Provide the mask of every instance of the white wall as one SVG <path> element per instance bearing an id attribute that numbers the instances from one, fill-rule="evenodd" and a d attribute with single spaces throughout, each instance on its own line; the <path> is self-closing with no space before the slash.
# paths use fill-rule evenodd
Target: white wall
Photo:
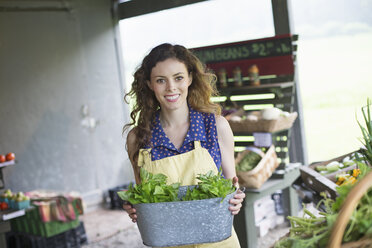
<path id="1" fill-rule="evenodd" d="M 84 194 L 96 193 L 132 180 L 132 172 L 124 146 L 125 140 L 122 136 L 122 128 L 128 117 L 128 107 L 123 101 L 124 85 L 120 76 L 121 68 L 117 58 L 115 23 L 111 15 L 111 0 L 71 0 L 69 1 L 0 1 L 0 26 L 0 153 L 15 152 L 17 164 L 3 169 L 5 187 L 17 191 L 28 191 L 38 189 L 66 191 L 74 190 Z M 81 111 L 82 104 L 89 107 L 89 116 L 98 121 L 96 128 L 90 129 L 82 124 L 83 118 Z"/>

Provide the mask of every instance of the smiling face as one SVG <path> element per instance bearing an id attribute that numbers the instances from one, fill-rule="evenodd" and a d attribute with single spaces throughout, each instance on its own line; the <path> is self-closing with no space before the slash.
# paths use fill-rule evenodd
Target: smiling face
<path id="1" fill-rule="evenodd" d="M 170 58 L 163 61 L 159 62 L 152 68 L 150 77 L 150 81 L 147 82 L 149 87 L 154 93 L 160 105 L 162 110 L 175 110 L 181 108 L 187 107 L 187 101 L 188 89 L 191 84 L 192 80 L 191 74 L 187 70 L 185 64 L 174 58 Z"/>

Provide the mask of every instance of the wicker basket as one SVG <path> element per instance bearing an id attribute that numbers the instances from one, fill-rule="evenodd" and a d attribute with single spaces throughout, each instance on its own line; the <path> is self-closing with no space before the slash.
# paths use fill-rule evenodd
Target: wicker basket
<path id="1" fill-rule="evenodd" d="M 361 180 L 356 184 L 354 188 L 350 191 L 341 208 L 336 221 L 332 229 L 331 234 L 329 241 L 328 247 L 331 248 L 352 248 L 350 247 L 357 248 L 365 248 L 372 247 L 372 239 L 365 238 L 357 241 L 341 244 L 344 232 L 351 216 L 359 201 L 372 185 L 372 170 Z"/>
<path id="2" fill-rule="evenodd" d="M 237 170 L 237 175 L 239 179 L 239 183 L 243 186 L 247 188 L 253 188 L 257 189 L 261 187 L 264 182 L 271 176 L 273 171 L 278 167 L 279 163 L 276 152 L 275 151 L 275 147 L 272 145 L 267 151 L 261 160 L 255 168 L 249 171 L 241 171 Z M 246 152 L 242 151 L 244 152 L 239 153 L 235 161 L 235 164 L 238 164 L 243 158 Z"/>
<path id="3" fill-rule="evenodd" d="M 231 121 L 230 119 L 229 123 L 233 132 L 271 132 L 271 133 L 280 131 L 285 130 L 291 128 L 293 124 L 297 117 L 297 112 L 292 112 L 294 113 L 291 113 L 287 116 L 280 116 L 280 118 L 276 120 L 266 120 L 262 119 L 256 120 L 249 120 L 247 119 L 239 121 Z"/>

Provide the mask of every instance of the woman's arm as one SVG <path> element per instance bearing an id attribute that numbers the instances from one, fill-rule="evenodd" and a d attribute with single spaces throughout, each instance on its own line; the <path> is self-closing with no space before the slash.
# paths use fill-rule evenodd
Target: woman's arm
<path id="1" fill-rule="evenodd" d="M 216 122 L 218 138 L 218 142 L 220 147 L 221 155 L 222 170 L 225 177 L 231 179 L 235 177 L 236 175 L 235 167 L 234 150 L 234 143 L 233 134 L 230 126 L 228 122 L 223 116 L 219 115 L 220 116 L 216 116 Z"/>
<path id="2" fill-rule="evenodd" d="M 134 174 L 134 177 L 137 184 L 140 183 L 140 176 L 139 169 L 135 162 L 135 161 L 132 156 L 135 151 L 135 143 L 136 135 L 135 137 L 135 132 L 133 129 L 128 133 L 127 140 L 127 145 L 128 155 L 130 159 L 132 166 Z M 123 203 L 123 208 L 128 214 L 134 224 L 137 220 L 136 209 L 129 203 L 125 203 L 124 205 Z"/>
<path id="3" fill-rule="evenodd" d="M 226 178 L 232 179 L 235 186 L 239 189 L 238 179 L 236 176 L 235 164 L 234 153 L 234 143 L 233 134 L 230 126 L 227 120 L 222 116 L 216 116 L 216 122 L 218 138 L 221 154 L 221 163 L 223 173 Z M 242 203 L 245 197 L 244 192 L 238 190 L 237 194 L 235 194 L 233 199 L 230 200 L 230 205 L 229 209 L 233 215 L 238 214 L 242 206 Z"/>
<path id="4" fill-rule="evenodd" d="M 140 171 L 134 159 L 133 161 L 133 155 L 135 151 L 135 143 L 136 139 L 135 130 L 133 129 L 128 133 L 127 140 L 127 148 L 128 154 L 133 170 L 135 180 L 137 184 L 140 183 Z"/>

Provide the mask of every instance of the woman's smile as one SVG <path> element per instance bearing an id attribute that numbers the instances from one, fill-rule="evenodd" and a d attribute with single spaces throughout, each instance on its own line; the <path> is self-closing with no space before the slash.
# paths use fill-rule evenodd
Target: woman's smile
<path id="1" fill-rule="evenodd" d="M 176 94 L 172 95 L 166 95 L 165 97 L 168 102 L 176 102 L 178 99 L 180 95 L 181 94 Z"/>
<path id="2" fill-rule="evenodd" d="M 187 101 L 188 89 L 191 84 L 192 80 L 192 76 L 188 71 L 185 64 L 174 58 L 170 58 L 163 61 L 158 62 L 151 72 L 150 81 L 147 82 L 150 89 L 154 92 L 155 96 L 163 110 L 170 110 L 183 109 L 187 107 Z"/>

